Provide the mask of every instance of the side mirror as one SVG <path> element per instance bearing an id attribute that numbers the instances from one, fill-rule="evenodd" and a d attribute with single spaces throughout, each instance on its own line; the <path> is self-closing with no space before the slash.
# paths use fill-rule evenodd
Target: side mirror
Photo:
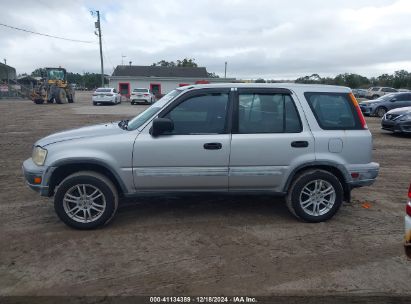
<path id="1" fill-rule="evenodd" d="M 155 118 L 153 121 L 153 122 L 152 126 L 150 130 L 150 134 L 155 137 L 169 131 L 172 131 L 174 128 L 174 124 L 172 120 L 168 118 Z"/>

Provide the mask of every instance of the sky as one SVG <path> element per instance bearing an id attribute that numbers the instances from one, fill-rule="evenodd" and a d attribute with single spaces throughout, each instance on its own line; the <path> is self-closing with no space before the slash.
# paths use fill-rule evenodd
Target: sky
<path id="1" fill-rule="evenodd" d="M 98 38 L 94 33 L 96 19 L 89 11 L 100 10 L 103 40 L 104 72 L 111 75 L 115 66 L 122 64 L 150 65 L 161 60 L 174 61 L 185 58 L 194 58 L 197 64 L 220 76 L 224 76 L 224 62 L 227 62 L 227 76 L 242 79 L 291 79 L 316 73 L 322 76 L 334 76 L 341 73 L 356 73 L 369 77 L 404 69 L 411 72 L 411 0 L 308 0 L 304 1 L 286 0 L 281 1 L 275 0 L 146 0 L 118 1 L 76 0 L 68 1 L 22 0 L 16 1 L 0 0 L 0 23 L 29 30 L 72 39 L 85 40 L 93 43 L 80 43 L 49 38 L 18 31 L 0 26 L 0 60 L 7 59 L 7 64 L 16 68 L 18 74 L 29 73 L 38 67 L 61 66 L 72 72 L 100 72 L 100 64 Z"/>

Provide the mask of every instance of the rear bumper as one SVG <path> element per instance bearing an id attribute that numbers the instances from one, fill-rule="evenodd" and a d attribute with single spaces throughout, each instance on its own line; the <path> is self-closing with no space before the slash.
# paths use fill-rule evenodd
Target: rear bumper
<path id="1" fill-rule="evenodd" d="M 37 192 L 42 196 L 49 196 L 49 180 L 52 174 L 56 167 L 40 167 L 33 163 L 32 159 L 30 158 L 23 162 L 22 168 L 23 174 L 25 178 L 27 185 L 33 190 Z M 36 183 L 34 178 L 41 178 L 41 183 Z"/>
<path id="2" fill-rule="evenodd" d="M 140 97 L 136 97 L 132 96 L 131 95 L 130 100 L 133 103 L 138 103 L 142 102 L 146 103 L 150 103 L 151 99 L 150 97 L 144 98 Z"/>
<path id="3" fill-rule="evenodd" d="M 347 166 L 347 169 L 351 179 L 348 183 L 352 189 L 353 188 L 367 186 L 369 186 L 373 184 L 378 175 L 379 171 L 379 164 L 374 162 L 372 162 L 367 164 L 361 165 L 355 164 L 357 165 L 351 165 Z"/>

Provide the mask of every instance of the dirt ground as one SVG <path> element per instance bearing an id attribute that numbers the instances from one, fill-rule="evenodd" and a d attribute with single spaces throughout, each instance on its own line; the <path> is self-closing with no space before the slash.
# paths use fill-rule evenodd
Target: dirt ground
<path id="1" fill-rule="evenodd" d="M 25 185 L 21 170 L 22 162 L 30 156 L 32 144 L 38 139 L 53 132 L 85 125 L 131 117 L 146 107 L 123 103 L 117 106 L 92 108 L 89 93 L 79 92 L 77 103 L 62 105 L 36 105 L 29 101 L 0 99 L 0 295 L 241 295 L 260 296 L 264 295 L 361 294 L 411 294 L 411 262 L 407 261 L 403 253 L 403 219 L 406 194 L 411 178 L 411 137 L 397 136 L 380 130 L 378 118 L 367 118 L 368 125 L 374 136 L 374 159 L 381 164 L 380 176 L 373 186 L 353 191 L 353 203 L 345 203 L 337 215 L 327 223 L 311 224 L 299 222 L 289 214 L 283 200 L 270 197 L 195 197 L 189 198 L 167 197 L 130 202 L 120 208 L 115 220 L 103 229 L 91 231 L 76 231 L 65 226 L 55 215 L 51 200 L 40 197 Z M 362 207 L 364 202 L 369 204 L 369 208 Z"/>

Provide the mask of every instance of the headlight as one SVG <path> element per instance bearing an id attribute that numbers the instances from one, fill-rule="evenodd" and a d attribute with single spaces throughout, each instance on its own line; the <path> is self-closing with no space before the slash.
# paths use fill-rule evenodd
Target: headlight
<path id="1" fill-rule="evenodd" d="M 35 164 L 39 166 L 41 166 L 44 164 L 47 154 L 47 150 L 39 146 L 37 146 L 33 148 L 32 159 Z"/>
<path id="2" fill-rule="evenodd" d="M 399 120 L 402 121 L 411 120 L 411 113 L 406 113 L 408 114 L 405 114 L 399 117 Z"/>

